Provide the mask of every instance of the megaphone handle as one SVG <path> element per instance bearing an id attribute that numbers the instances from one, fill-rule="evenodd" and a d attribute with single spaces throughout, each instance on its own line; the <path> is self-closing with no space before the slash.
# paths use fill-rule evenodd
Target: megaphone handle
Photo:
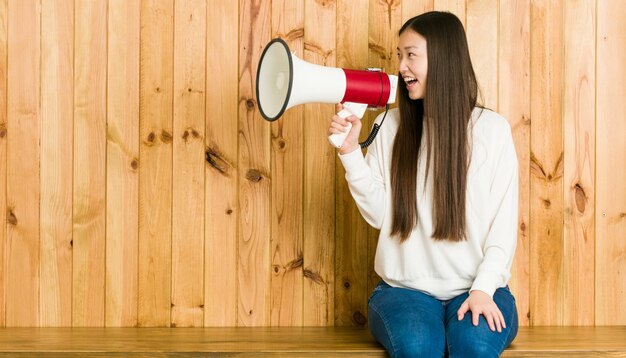
<path id="1" fill-rule="evenodd" d="M 361 104 L 345 102 L 344 105 L 344 109 L 337 113 L 339 117 L 344 119 L 352 115 L 362 118 L 366 109 L 367 109 L 367 104 Z M 348 123 L 348 125 L 345 132 L 338 134 L 333 134 L 327 137 L 331 144 L 337 148 L 341 148 L 341 147 L 352 127 L 352 123 Z"/>

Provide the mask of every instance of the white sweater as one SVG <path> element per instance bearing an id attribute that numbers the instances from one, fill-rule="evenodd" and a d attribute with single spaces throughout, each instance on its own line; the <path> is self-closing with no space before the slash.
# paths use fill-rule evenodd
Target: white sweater
<path id="1" fill-rule="evenodd" d="M 420 150 L 417 187 L 417 224 L 406 241 L 401 244 L 399 237 L 390 236 L 392 220 L 391 190 L 390 175 L 392 148 L 399 124 L 399 113 L 396 108 L 389 111 L 378 135 L 364 156 L 360 150 L 339 156 L 346 171 L 346 178 L 353 197 L 361 213 L 367 222 L 380 231 L 375 260 L 375 271 L 389 285 L 423 291 L 441 300 L 447 300 L 470 290 L 480 290 L 492 296 L 497 288 L 506 286 L 510 276 L 510 270 L 517 242 L 518 204 L 518 163 L 510 126 L 506 119 L 491 110 L 476 108 L 473 112 L 469 127 L 472 140 L 472 151 L 467 180 L 466 213 L 466 226 L 467 240 L 459 242 L 437 241 L 431 238 L 434 228 L 432 211 L 433 189 L 433 175 L 431 171 L 425 190 L 423 185 L 425 173 L 425 150 Z M 421 146 L 425 149 L 425 137 Z"/>

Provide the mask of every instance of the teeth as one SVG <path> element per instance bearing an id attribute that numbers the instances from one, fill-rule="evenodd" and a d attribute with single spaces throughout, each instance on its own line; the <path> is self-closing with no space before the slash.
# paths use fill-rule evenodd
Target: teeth
<path id="1" fill-rule="evenodd" d="M 416 79 L 412 77 L 404 77 L 404 81 L 407 82 L 415 81 Z"/>

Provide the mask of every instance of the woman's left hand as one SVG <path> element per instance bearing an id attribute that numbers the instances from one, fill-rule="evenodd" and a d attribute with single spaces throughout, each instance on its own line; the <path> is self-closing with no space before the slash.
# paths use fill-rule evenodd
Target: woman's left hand
<path id="1" fill-rule="evenodd" d="M 502 328 L 506 328 L 505 320 L 501 312 L 491 297 L 482 291 L 475 290 L 470 292 L 469 296 L 461 306 L 457 313 L 458 319 L 461 321 L 468 310 L 472 312 L 472 322 L 474 326 L 478 326 L 480 313 L 484 316 L 491 330 L 501 332 Z"/>

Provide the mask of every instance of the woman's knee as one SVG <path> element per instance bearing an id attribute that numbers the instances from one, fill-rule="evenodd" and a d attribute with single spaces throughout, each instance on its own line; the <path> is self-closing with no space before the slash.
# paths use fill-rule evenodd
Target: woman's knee
<path id="1" fill-rule="evenodd" d="M 449 351 L 449 358 L 495 358 L 499 357 L 501 353 L 499 349 L 496 348 L 489 344 L 482 342 L 472 341 L 474 342 L 466 342 L 458 344 L 453 345 L 448 347 Z"/>
<path id="2" fill-rule="evenodd" d="M 391 357 L 443 357 L 445 349 L 445 337 L 442 326 L 439 330 L 436 324 L 422 325 L 412 325 L 399 324 L 393 320 L 389 320 L 381 316 L 379 312 L 370 305 L 368 310 L 370 331 L 372 335 L 377 341 L 383 345 Z"/>
<path id="3" fill-rule="evenodd" d="M 393 350 L 388 351 L 393 358 L 416 357 L 443 357 L 445 348 L 444 343 L 440 342 L 442 344 L 437 344 L 438 342 L 419 340 L 414 339 L 409 339 L 403 342 L 398 342 L 394 345 Z"/>

